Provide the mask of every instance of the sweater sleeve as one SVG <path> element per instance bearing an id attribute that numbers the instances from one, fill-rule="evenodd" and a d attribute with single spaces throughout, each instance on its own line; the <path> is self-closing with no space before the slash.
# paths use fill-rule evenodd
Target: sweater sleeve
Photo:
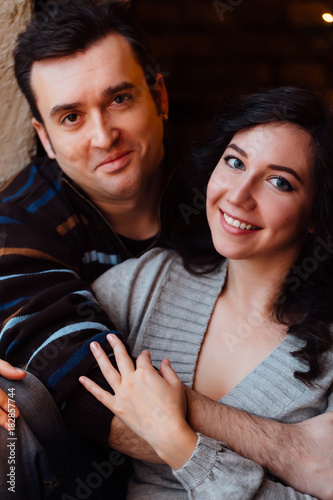
<path id="1" fill-rule="evenodd" d="M 192 500 L 198 499 L 214 500 L 218 498 L 231 498 L 235 500 L 307 500 L 314 499 L 314 497 L 298 492 L 292 488 L 269 479 L 265 477 L 264 469 L 256 463 L 244 458 L 228 449 L 221 443 L 207 437 L 198 434 L 199 439 L 196 448 L 189 461 L 179 470 L 172 472 L 188 493 L 188 498 Z"/>
<path id="2" fill-rule="evenodd" d="M 107 333 L 114 330 L 113 324 L 98 303 L 89 284 L 83 281 L 80 266 L 80 257 L 48 223 L 44 218 L 35 214 L 36 207 L 32 205 L 26 209 L 7 203 L 0 203 L 0 357 L 17 366 L 24 367 L 43 382 L 61 409 L 69 404 L 66 415 L 83 434 L 100 442 L 105 440 L 109 432 L 112 415 L 110 411 L 96 401 L 78 382 L 79 375 L 85 374 L 99 382 L 99 372 L 96 368 L 96 363 L 90 352 L 89 344 L 93 340 L 99 342 L 106 351 L 112 362 L 113 355 L 106 338 Z M 99 426 L 91 425 L 98 420 Z M 75 393 L 75 399 L 70 400 Z"/>

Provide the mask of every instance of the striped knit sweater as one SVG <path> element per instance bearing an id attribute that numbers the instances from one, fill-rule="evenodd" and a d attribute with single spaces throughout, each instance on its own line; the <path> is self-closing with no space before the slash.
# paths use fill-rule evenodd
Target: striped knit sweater
<path id="1" fill-rule="evenodd" d="M 93 422 L 98 418 L 99 426 L 94 425 L 94 440 L 103 442 L 108 435 L 112 415 L 83 389 L 77 380 L 80 375 L 87 374 L 99 383 L 103 382 L 98 368 L 90 352 L 89 345 L 92 340 L 98 341 L 112 357 L 109 346 L 105 339 L 107 333 L 113 330 L 113 325 L 94 297 L 90 283 L 106 270 L 131 256 L 121 240 L 114 232 L 104 217 L 76 186 L 65 176 L 54 161 L 42 160 L 27 167 L 0 190 L 0 357 L 17 366 L 24 367 L 44 383 L 63 412 L 65 419 L 81 433 L 90 435 Z M 163 224 L 163 230 L 156 242 L 163 245 L 168 229 Z M 173 199 L 166 191 L 165 197 L 168 207 Z M 168 210 L 168 222 L 172 222 L 170 214 Z"/>

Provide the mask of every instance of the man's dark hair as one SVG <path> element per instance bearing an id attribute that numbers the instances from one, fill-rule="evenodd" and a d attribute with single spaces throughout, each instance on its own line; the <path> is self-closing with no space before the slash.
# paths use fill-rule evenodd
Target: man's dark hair
<path id="1" fill-rule="evenodd" d="M 43 121 L 37 106 L 36 97 L 31 86 L 31 74 L 32 66 L 35 62 L 72 55 L 80 52 L 84 52 L 94 44 L 100 41 L 110 34 L 115 33 L 124 37 L 130 45 L 138 62 L 144 70 L 148 67 L 153 69 L 153 63 L 147 38 L 139 24 L 135 20 L 131 14 L 128 6 L 125 2 L 117 0 L 113 1 L 73 0 L 62 5 L 59 0 L 59 8 L 48 15 L 36 15 L 35 19 L 30 22 L 25 31 L 18 36 L 16 47 L 14 51 L 15 69 L 15 75 L 20 88 L 29 103 L 33 116 L 43 124 Z"/>

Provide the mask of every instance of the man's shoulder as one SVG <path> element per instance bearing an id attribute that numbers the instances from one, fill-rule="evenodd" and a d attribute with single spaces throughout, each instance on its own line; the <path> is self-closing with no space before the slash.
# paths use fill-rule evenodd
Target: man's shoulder
<path id="1" fill-rule="evenodd" d="M 43 192 L 53 188 L 57 189 L 59 185 L 59 172 L 50 160 L 47 157 L 39 159 L 30 163 L 6 182 L 0 190 L 0 202 L 5 203 L 9 202 L 17 205 L 23 203 L 25 199 L 28 202 Z"/>
<path id="2" fill-rule="evenodd" d="M 93 287 L 97 293 L 104 293 L 109 288 L 109 284 L 113 282 L 114 287 L 126 285 L 132 288 L 134 284 L 144 287 L 148 286 L 148 288 L 155 286 L 159 279 L 179 256 L 175 251 L 159 248 L 155 248 L 146 252 L 139 258 L 131 258 L 118 265 L 113 267 L 102 275 L 93 283 Z"/>

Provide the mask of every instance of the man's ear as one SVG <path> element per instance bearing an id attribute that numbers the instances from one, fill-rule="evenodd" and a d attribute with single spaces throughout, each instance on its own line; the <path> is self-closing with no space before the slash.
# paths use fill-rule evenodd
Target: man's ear
<path id="1" fill-rule="evenodd" d="M 169 104 L 168 95 L 165 84 L 163 76 L 161 74 L 157 74 L 156 79 L 155 87 L 154 89 L 154 93 L 156 104 L 159 114 L 160 114 L 164 117 L 168 117 L 169 109 Z"/>
<path id="2" fill-rule="evenodd" d="M 47 154 L 50 159 L 55 159 L 55 153 L 50 142 L 47 132 L 44 125 L 37 120 L 36 118 L 32 118 L 32 124 L 35 129 L 44 148 Z"/>

